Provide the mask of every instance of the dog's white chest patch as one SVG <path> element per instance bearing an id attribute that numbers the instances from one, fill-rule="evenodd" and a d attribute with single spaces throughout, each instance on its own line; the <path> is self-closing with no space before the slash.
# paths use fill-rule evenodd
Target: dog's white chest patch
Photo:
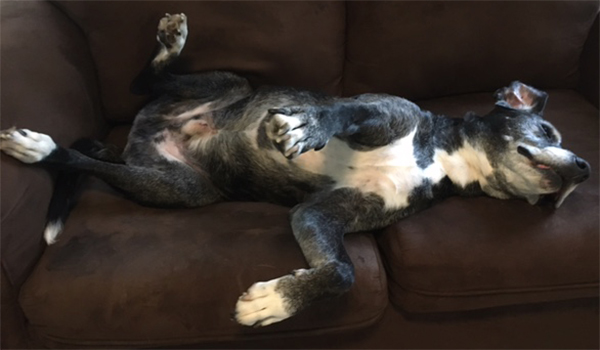
<path id="1" fill-rule="evenodd" d="M 394 142 L 387 146 L 368 151 L 359 151 L 351 149 L 346 143 L 337 139 L 332 139 L 326 147 L 320 151 L 311 151 L 304 154 L 295 160 L 296 165 L 311 172 L 326 175 L 333 178 L 336 182 L 335 188 L 351 187 L 358 189 L 364 193 L 374 193 L 383 198 L 387 209 L 396 209 L 408 206 L 410 193 L 417 187 L 423 184 L 425 179 L 437 173 L 431 169 L 422 169 L 418 166 L 414 153 L 413 141 L 416 129 L 407 136 Z"/>
<path id="2" fill-rule="evenodd" d="M 451 153 L 444 150 L 436 150 L 434 156 L 434 163 L 440 166 L 453 183 L 464 188 L 469 184 L 475 182 L 485 185 L 487 182 L 486 178 L 493 173 L 493 168 L 484 152 L 476 148 L 467 142 L 464 142 L 461 148 Z"/>
<path id="3" fill-rule="evenodd" d="M 351 149 L 346 143 L 335 138 L 321 151 L 311 151 L 302 155 L 294 161 L 297 166 L 308 171 L 329 176 L 336 182 L 335 188 L 350 187 L 355 188 L 364 193 L 373 193 L 383 198 L 386 209 L 400 209 L 408 206 L 411 193 L 418 187 L 424 185 L 426 181 L 431 185 L 435 185 L 447 176 L 454 184 L 463 188 L 474 182 L 478 182 L 482 185 L 486 184 L 486 177 L 492 174 L 493 169 L 485 153 L 466 142 L 457 150 L 450 153 L 444 150 L 436 149 L 433 158 L 433 163 L 424 169 L 418 166 L 413 143 L 416 130 L 387 146 L 364 152 Z"/>

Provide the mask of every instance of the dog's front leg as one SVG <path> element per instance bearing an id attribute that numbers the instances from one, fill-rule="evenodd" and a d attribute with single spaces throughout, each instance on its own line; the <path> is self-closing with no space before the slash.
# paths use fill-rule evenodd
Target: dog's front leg
<path id="1" fill-rule="evenodd" d="M 312 105 L 291 106 L 280 108 L 271 108 L 269 111 L 271 115 L 267 122 L 267 135 L 288 159 L 292 159 L 309 150 L 318 150 L 326 145 L 330 138 L 335 136 L 348 141 L 359 147 L 378 147 L 386 145 L 409 134 L 417 125 L 423 113 L 417 105 L 403 98 L 387 95 L 364 94 L 355 97 L 329 100 L 323 103 Z"/>
<path id="2" fill-rule="evenodd" d="M 354 268 L 343 244 L 344 234 L 379 227 L 387 223 L 388 216 L 383 209 L 383 202 L 378 196 L 366 195 L 355 189 L 343 188 L 316 196 L 311 201 L 298 205 L 292 212 L 292 227 L 294 235 L 303 252 L 310 268 L 297 270 L 291 274 L 265 282 L 254 283 L 239 299 L 236 305 L 235 318 L 241 324 L 249 326 L 264 326 L 284 320 L 304 309 L 316 300 L 337 296 L 348 291 L 354 282 Z"/>

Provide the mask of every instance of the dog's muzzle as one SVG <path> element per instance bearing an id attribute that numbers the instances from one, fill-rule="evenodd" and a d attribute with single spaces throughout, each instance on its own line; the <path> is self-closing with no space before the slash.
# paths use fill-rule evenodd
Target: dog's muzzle
<path id="1" fill-rule="evenodd" d="M 562 179 L 562 184 L 560 190 L 552 195 L 554 196 L 555 208 L 559 208 L 567 197 L 569 196 L 578 185 L 588 179 L 589 179 L 591 172 L 591 168 L 588 162 L 583 159 L 576 156 L 573 156 L 572 162 L 560 166 L 555 169 L 557 173 Z"/>

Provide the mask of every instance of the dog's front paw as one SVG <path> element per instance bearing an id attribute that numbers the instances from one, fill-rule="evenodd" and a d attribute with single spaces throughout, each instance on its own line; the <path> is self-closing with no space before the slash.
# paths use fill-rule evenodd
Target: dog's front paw
<path id="1" fill-rule="evenodd" d="M 158 26 L 157 37 L 158 42 L 162 44 L 169 54 L 179 54 L 184 46 L 188 35 L 187 18 L 184 13 L 171 15 L 167 13 L 159 22 Z"/>
<path id="2" fill-rule="evenodd" d="M 0 150 L 9 155 L 25 163 L 35 163 L 41 161 L 54 151 L 57 147 L 51 137 L 47 135 L 38 133 L 25 129 L 11 128 L 0 132 Z"/>
<path id="3" fill-rule="evenodd" d="M 267 325 L 281 321 L 292 316 L 283 294 L 277 288 L 277 284 L 284 277 L 264 282 L 258 282 L 254 284 L 238 299 L 234 315 L 236 321 L 242 325 L 258 327 Z"/>
<path id="4" fill-rule="evenodd" d="M 331 136 L 319 123 L 318 116 L 319 111 L 317 107 L 308 106 L 310 107 L 295 107 L 275 108 L 269 109 L 271 117 L 267 125 L 267 135 L 288 159 L 292 159 L 303 153 L 313 149 L 319 150 L 325 146 Z"/>

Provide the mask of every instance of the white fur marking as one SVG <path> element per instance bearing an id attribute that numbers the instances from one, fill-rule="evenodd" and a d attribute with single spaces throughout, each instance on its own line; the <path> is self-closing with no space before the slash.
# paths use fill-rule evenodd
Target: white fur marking
<path id="1" fill-rule="evenodd" d="M 478 180 L 482 185 L 486 183 L 486 177 L 492 173 L 493 169 L 484 152 L 477 150 L 466 141 L 461 148 L 451 154 L 443 150 L 436 150 L 434 156 L 434 162 L 424 170 L 419 167 L 415 158 L 413 142 L 416 130 L 387 146 L 364 152 L 352 150 L 346 143 L 335 138 L 331 139 L 328 145 L 321 152 L 310 151 L 302 155 L 293 162 L 302 169 L 312 172 L 329 176 L 336 180 L 336 188 L 349 187 L 356 188 L 365 193 L 374 193 L 383 198 L 386 209 L 399 209 L 409 205 L 408 199 L 412 191 L 427 179 L 434 185 L 447 176 L 455 183 L 463 187 Z"/>
<path id="2" fill-rule="evenodd" d="M 238 300 L 236 304 L 236 318 L 237 322 L 243 325 L 250 326 L 257 325 L 264 326 L 281 321 L 291 316 L 286 310 L 285 303 L 280 293 L 275 290 L 276 285 L 281 278 L 277 278 L 266 282 L 258 282 L 251 286 Z"/>
<path id="3" fill-rule="evenodd" d="M 62 222 L 58 221 L 54 222 L 52 222 L 48 223 L 44 231 L 44 238 L 48 245 L 54 244 L 57 240 L 57 236 L 61 233 L 64 227 L 63 226 Z"/>
<path id="4" fill-rule="evenodd" d="M 465 141 L 461 148 L 450 154 L 443 150 L 436 150 L 434 157 L 434 162 L 440 164 L 444 171 L 453 183 L 457 184 L 463 187 L 473 182 L 479 182 L 482 186 L 487 183 L 486 177 L 492 174 L 493 169 L 485 153 L 473 147 L 472 145 Z"/>
<path id="5" fill-rule="evenodd" d="M 201 105 L 193 109 L 180 114 L 173 117 L 175 119 L 187 119 L 200 115 L 205 114 L 211 111 L 211 104 L 210 102 Z"/>
<path id="6" fill-rule="evenodd" d="M 10 129 L 0 133 L 0 150 L 24 163 L 35 163 L 40 161 L 47 157 L 50 153 L 56 149 L 57 147 L 51 137 L 47 135 L 38 133 L 25 129 L 20 129 L 20 132 L 15 129 Z M 20 133 L 21 132 L 25 133 L 25 136 Z"/>
<path id="7" fill-rule="evenodd" d="M 566 163 L 570 162 L 574 155 L 570 151 L 557 147 L 547 147 L 542 150 L 541 155 L 543 158 L 548 159 L 549 163 L 553 163 L 556 162 L 556 159 L 560 159 L 561 161 Z"/>
<path id="8" fill-rule="evenodd" d="M 330 140 L 329 144 L 319 152 L 311 151 L 300 156 L 295 162 L 300 167 L 311 172 L 331 176 L 336 182 L 336 188 L 351 187 L 359 189 L 365 193 L 374 193 L 383 198 L 386 208 L 391 209 L 396 209 L 408 206 L 408 198 L 412 190 L 423 183 L 428 176 L 434 176 L 435 183 L 444 176 L 437 175 L 442 170 L 433 168 L 426 171 L 418 167 L 414 153 L 413 139 L 416 133 L 416 128 L 408 135 L 387 146 L 364 152 L 351 149 L 346 143 L 335 138 Z"/>

